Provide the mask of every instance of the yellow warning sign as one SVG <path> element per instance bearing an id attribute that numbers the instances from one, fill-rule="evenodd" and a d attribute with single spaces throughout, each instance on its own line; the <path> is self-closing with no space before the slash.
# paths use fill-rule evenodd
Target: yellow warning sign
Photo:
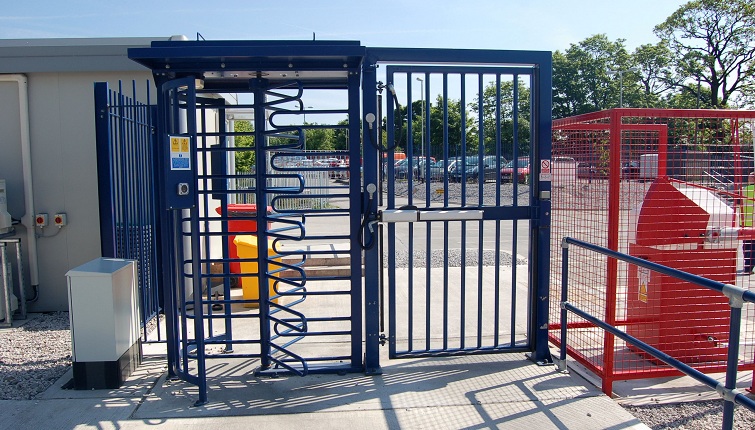
<path id="1" fill-rule="evenodd" d="M 189 137 L 183 136 L 170 136 L 170 166 L 171 170 L 191 170 L 191 164 L 190 141 Z"/>
<path id="2" fill-rule="evenodd" d="M 638 300 L 644 303 L 648 303 L 648 287 L 650 279 L 650 270 L 642 267 L 638 267 L 639 288 L 638 293 Z"/>
<path id="3" fill-rule="evenodd" d="M 648 299 L 647 288 L 647 284 L 640 284 L 639 287 L 638 300 L 642 302 L 647 303 Z"/>

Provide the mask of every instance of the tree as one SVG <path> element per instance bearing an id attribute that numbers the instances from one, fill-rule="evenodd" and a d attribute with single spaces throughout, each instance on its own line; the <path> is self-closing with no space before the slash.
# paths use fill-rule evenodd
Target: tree
<path id="1" fill-rule="evenodd" d="M 443 96 L 439 94 L 430 108 L 430 128 L 427 134 L 431 144 L 431 154 L 439 159 L 443 159 L 445 156 L 443 149 L 443 140 L 444 132 L 447 132 L 448 150 L 448 157 L 451 158 L 462 156 L 462 136 L 464 136 L 468 153 L 477 148 L 478 139 L 476 130 L 473 125 L 474 121 L 469 111 L 465 111 L 465 124 L 462 126 L 462 113 L 463 107 L 459 99 L 448 99 L 446 109 L 448 120 L 448 128 L 444 130 L 444 101 Z"/>
<path id="2" fill-rule="evenodd" d="M 605 34 L 592 35 L 578 44 L 572 44 L 563 54 L 557 51 L 553 56 L 554 114 L 556 118 L 591 112 L 618 106 L 621 92 L 630 105 L 642 98 L 642 92 L 638 84 L 637 74 L 629 72 L 633 67 L 633 60 L 625 48 L 623 38 L 611 43 Z M 612 79 L 609 71 L 622 71 L 621 75 L 616 74 Z"/>
<path id="3" fill-rule="evenodd" d="M 514 89 L 515 81 L 502 81 L 500 87 L 500 110 L 498 114 L 501 130 L 501 155 L 507 158 L 513 158 L 514 134 Z M 484 152 L 488 155 L 495 155 L 497 140 L 496 135 L 498 123 L 496 117 L 498 90 L 496 82 L 492 82 L 483 89 L 482 107 L 483 115 L 483 140 L 485 148 Z M 529 153 L 530 145 L 530 89 L 520 80 L 516 82 L 517 88 L 517 131 L 518 153 L 523 156 Z M 479 112 L 479 103 L 475 102 L 470 105 L 470 109 L 475 113 Z M 475 120 L 475 127 L 477 130 L 479 121 Z"/>
<path id="4" fill-rule="evenodd" d="M 255 165 L 254 136 L 250 133 L 254 133 L 254 129 L 251 121 L 238 121 L 234 121 L 234 132 L 244 134 L 236 135 L 234 137 L 234 146 L 237 148 L 244 148 L 240 150 L 235 151 L 235 168 L 237 172 L 250 172 Z"/>
<path id="5" fill-rule="evenodd" d="M 314 128 L 314 129 L 305 129 L 306 146 L 306 150 L 317 150 L 330 151 L 334 150 L 334 128 Z M 308 124 L 312 126 L 317 124 Z"/>
<path id="6" fill-rule="evenodd" d="M 634 67 L 638 72 L 639 78 L 639 82 L 643 91 L 643 97 L 640 105 L 632 107 L 664 107 L 665 104 L 663 98 L 673 87 L 672 83 L 672 57 L 671 52 L 666 43 L 661 42 L 657 44 L 648 44 L 642 45 L 635 49 L 632 55 L 632 60 Z"/>
<path id="7" fill-rule="evenodd" d="M 349 136 L 347 128 L 337 128 L 332 130 L 333 131 L 332 142 L 332 149 L 341 151 L 342 150 L 349 150 Z M 349 120 L 345 119 L 338 122 L 337 125 L 342 126 L 348 126 L 348 121 Z"/>
<path id="8" fill-rule="evenodd" d="M 574 62 L 570 62 L 566 55 L 559 51 L 553 52 L 553 89 L 552 93 L 553 105 L 552 109 L 554 118 L 562 118 L 576 115 L 584 110 L 582 108 L 586 103 L 586 99 L 585 92 L 580 89 L 577 70 L 577 64 Z"/>
<path id="9" fill-rule="evenodd" d="M 661 24 L 655 27 L 654 31 L 656 35 L 668 44 L 673 56 L 678 59 L 675 65 L 675 77 L 671 82 L 679 91 L 689 93 L 700 99 L 702 96 L 698 82 L 706 84 L 709 88 L 708 106 L 715 108 L 726 107 L 734 95 L 741 94 L 747 85 L 752 85 L 755 78 L 755 68 L 753 62 L 755 51 L 755 6 L 751 0 L 694 0 L 683 5 Z"/>
<path id="10" fill-rule="evenodd" d="M 425 154 L 440 160 L 445 157 L 444 148 L 444 133 L 447 133 L 448 151 L 448 157 L 457 157 L 462 155 L 462 131 L 465 135 L 465 142 L 467 154 L 476 151 L 478 146 L 478 140 L 474 120 L 469 111 L 465 111 L 466 125 L 462 128 L 462 106 L 460 100 L 449 99 L 445 108 L 448 116 L 448 128 L 444 129 L 444 97 L 438 94 L 434 103 L 429 103 L 429 110 L 425 112 L 430 121 L 429 127 L 424 129 L 425 148 L 420 148 L 423 134 L 422 111 L 422 100 L 414 100 L 411 107 L 412 114 L 411 125 L 412 131 L 413 155 L 418 156 L 426 151 L 428 141 L 430 146 L 430 154 Z M 396 121 L 395 132 L 398 143 L 395 151 L 406 151 L 408 134 L 407 117 L 408 108 L 401 105 L 396 115 L 401 119 Z"/>

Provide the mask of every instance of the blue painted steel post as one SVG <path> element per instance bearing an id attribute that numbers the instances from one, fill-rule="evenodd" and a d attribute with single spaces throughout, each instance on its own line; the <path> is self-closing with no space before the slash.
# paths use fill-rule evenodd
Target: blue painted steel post
<path id="1" fill-rule="evenodd" d="M 532 225 L 534 247 L 531 254 L 535 256 L 535 265 L 532 284 L 536 289 L 534 296 L 535 303 L 533 307 L 535 312 L 534 339 L 534 361 L 538 363 L 548 363 L 552 361 L 548 346 L 549 291 L 551 203 L 550 197 L 551 181 L 540 181 L 538 177 L 540 170 L 539 161 L 551 159 L 552 134 L 552 118 L 551 114 L 552 102 L 552 62 L 551 53 L 543 54 L 533 76 L 534 86 L 537 91 L 537 99 L 533 101 L 534 120 L 537 125 L 534 138 L 531 142 L 536 142 L 535 164 L 531 182 L 531 198 L 534 203 L 536 214 Z"/>
<path id="2" fill-rule="evenodd" d="M 366 337 L 365 342 L 365 358 L 364 365 L 366 374 L 382 374 L 380 363 L 379 351 L 380 331 L 380 300 L 379 275 L 378 271 L 383 269 L 378 266 L 379 259 L 378 246 L 373 246 L 365 251 L 365 284 L 364 311 Z M 377 99 L 376 62 L 368 56 L 363 63 L 362 76 L 362 106 L 363 117 L 369 114 L 375 115 L 374 126 L 371 130 L 365 120 L 363 124 L 363 171 L 365 188 L 368 184 L 377 184 L 379 162 L 377 148 L 368 142 L 379 144 L 377 130 L 382 125 L 382 119 L 377 117 Z M 363 208 L 369 211 L 377 211 L 377 195 L 370 203 L 368 193 L 363 192 Z M 373 225 L 373 234 L 368 229 L 364 232 L 364 236 L 371 235 L 373 241 L 379 241 L 377 228 Z M 368 212 L 361 216 L 372 216 Z"/>
<path id="3" fill-rule="evenodd" d="M 101 256 L 115 258 L 116 255 L 115 210 L 116 206 L 112 189 L 112 170 L 111 165 L 113 158 L 112 154 L 110 119 L 108 101 L 109 90 L 107 82 L 97 82 L 94 87 L 96 144 L 98 179 L 98 192 L 101 246 Z"/>
<path id="4" fill-rule="evenodd" d="M 158 270 L 161 275 L 161 283 L 163 287 L 163 306 L 165 317 L 167 348 L 168 379 L 175 379 L 177 375 L 177 369 L 180 356 L 179 351 L 178 331 L 177 322 L 178 315 L 175 302 L 174 289 L 176 285 L 174 278 L 175 271 L 173 267 L 174 242 L 172 238 L 173 216 L 168 216 L 167 201 L 165 194 L 165 168 L 168 163 L 165 152 L 170 148 L 163 139 L 170 127 L 169 120 L 167 113 L 170 106 L 166 101 L 162 87 L 168 80 L 163 76 L 155 74 L 155 82 L 158 89 L 157 94 L 157 106 L 162 107 L 156 111 L 156 121 L 159 134 L 157 138 L 155 164 L 155 172 L 158 219 L 158 229 L 157 236 L 161 245 L 158 254 Z"/>

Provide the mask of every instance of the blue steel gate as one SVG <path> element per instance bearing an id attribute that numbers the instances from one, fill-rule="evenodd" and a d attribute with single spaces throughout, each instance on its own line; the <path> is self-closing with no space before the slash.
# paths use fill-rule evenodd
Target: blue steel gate
<path id="1" fill-rule="evenodd" d="M 550 179 L 547 173 L 540 178 L 540 161 L 549 159 L 549 146 L 537 143 L 544 130 L 537 130 L 550 105 L 542 106 L 537 67 L 512 65 L 503 64 L 494 66 L 387 66 L 387 87 L 404 95 L 387 104 L 387 142 L 393 142 L 385 157 L 387 204 L 380 217 L 387 226 L 386 248 L 389 315 L 388 345 L 391 358 L 504 351 L 534 351 L 537 330 L 546 322 L 541 310 L 545 270 L 537 261 L 547 261 L 547 247 L 538 247 L 548 234 L 547 210 Z M 396 148 L 405 149 L 406 160 L 395 165 Z M 517 160 L 529 160 L 529 168 L 510 168 Z M 547 354 L 537 353 L 536 361 L 548 361 Z"/>
<path id="2" fill-rule="evenodd" d="M 378 182 L 382 153 L 393 158 L 398 144 L 411 158 L 419 147 L 412 133 L 411 79 L 422 76 L 426 79 L 425 101 L 431 94 L 433 76 L 479 74 L 500 81 L 503 75 L 525 77 L 529 103 L 512 103 L 514 112 L 527 106 L 528 150 L 512 139 L 512 156 L 527 152 L 534 162 L 550 154 L 550 53 L 364 48 L 357 42 L 328 42 L 168 41 L 129 50 L 130 57 L 153 70 L 159 90 L 159 190 L 165 308 L 167 324 L 169 373 L 199 386 L 199 404 L 207 402 L 207 379 L 213 370 L 209 359 L 235 360 L 256 365 L 255 373 L 380 372 L 379 346 L 383 341 L 380 251 L 380 232 L 387 223 L 389 256 L 397 251 L 399 206 L 418 205 L 411 192 L 401 204 L 396 181 Z M 514 192 L 524 191 L 523 203 L 503 204 L 499 197 L 491 203 L 460 196 L 460 202 L 426 200 L 414 212 L 425 224 L 453 230 L 461 224 L 461 254 L 469 248 L 467 224 L 480 225 L 478 253 L 488 250 L 481 228 L 491 221 L 499 239 L 504 229 L 530 238 L 526 253 L 514 244 L 510 253 L 548 262 L 548 181 L 534 181 L 526 186 L 513 185 Z M 517 270 L 525 271 L 522 291 L 528 310 L 506 312 L 513 325 L 498 331 L 491 345 L 444 347 L 408 348 L 406 353 L 465 352 L 492 350 L 532 350 L 537 361 L 547 361 L 547 267 L 532 261 L 523 270 L 512 264 L 513 280 L 520 279 Z M 327 164 L 311 158 L 305 149 L 307 132 L 329 129 L 346 133 L 347 147 L 334 149 Z M 350 275 L 311 275 L 307 262 L 335 254 L 349 256 Z M 389 68 L 385 85 L 378 81 L 378 66 L 411 62 L 489 64 L 483 68 Z M 414 319 L 414 308 L 399 313 L 392 298 L 390 339 L 392 356 L 396 356 L 402 314 Z M 499 124 L 495 133 L 480 125 L 485 138 L 492 136 L 494 155 L 503 156 L 506 147 Z M 290 205 L 313 196 L 340 201 L 320 207 Z M 398 277 L 395 260 L 390 260 L 386 274 L 394 298 Z M 435 138 L 433 113 L 429 110 L 424 122 L 428 144 Z M 328 92 L 328 107 L 309 109 L 318 92 Z M 254 210 L 239 213 L 237 202 L 250 195 L 256 203 Z M 308 174 L 321 172 L 331 179 L 327 186 L 314 185 Z M 447 159 L 451 150 L 450 133 L 445 132 L 440 149 Z M 388 121 L 386 145 L 379 130 L 384 110 Z M 493 244 L 493 265 L 501 265 L 502 247 Z M 252 171 L 240 171 L 239 160 L 253 158 Z M 448 130 L 450 121 L 446 102 L 440 128 Z M 459 89 L 461 107 L 475 97 Z M 406 77 L 406 87 L 393 81 L 398 73 Z M 474 147 L 461 137 L 460 152 Z M 462 266 L 463 271 L 473 265 L 482 280 L 482 264 Z M 501 272 L 493 277 L 496 284 L 506 284 Z M 478 161 L 489 154 L 484 148 L 475 153 Z M 243 239 L 258 245 L 251 254 Z M 495 101 L 492 108 L 496 113 L 506 104 Z M 466 108 L 459 111 L 463 124 L 467 124 Z M 246 118 L 247 128 L 238 128 L 239 118 Z M 413 255 L 413 239 L 408 239 L 408 255 Z M 306 114 L 318 117 L 317 123 L 304 120 Z M 497 190 L 502 187 L 498 178 L 490 184 Z M 240 278 L 243 291 L 231 287 Z M 518 67 L 492 67 L 505 64 L 526 64 Z M 388 176 L 393 178 L 396 173 L 390 162 Z M 409 285 L 416 276 L 409 268 Z M 432 180 L 424 186 L 429 197 Z M 407 238 L 416 234 L 410 224 Z M 512 100 L 519 100 L 516 84 Z M 499 88 L 492 100 L 501 100 Z M 405 183 L 412 189 L 412 174 Z M 387 205 L 380 205 L 387 190 Z M 388 93 L 391 103 L 380 101 Z M 402 92 L 408 103 L 398 101 Z M 462 168 L 474 163 L 465 159 Z M 346 183 L 330 177 L 348 178 Z M 513 130 L 522 125 L 513 120 Z M 450 327 L 448 315 L 442 322 Z"/>

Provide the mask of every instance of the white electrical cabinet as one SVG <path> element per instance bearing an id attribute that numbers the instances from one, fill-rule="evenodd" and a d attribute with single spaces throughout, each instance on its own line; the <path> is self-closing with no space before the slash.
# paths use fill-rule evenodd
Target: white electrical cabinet
<path id="1" fill-rule="evenodd" d="M 71 327 L 74 380 L 74 388 L 83 389 L 118 388 L 141 361 L 141 348 L 139 332 L 139 300 L 135 261 L 109 258 L 98 258 L 73 269 L 67 272 L 69 305 Z"/>

